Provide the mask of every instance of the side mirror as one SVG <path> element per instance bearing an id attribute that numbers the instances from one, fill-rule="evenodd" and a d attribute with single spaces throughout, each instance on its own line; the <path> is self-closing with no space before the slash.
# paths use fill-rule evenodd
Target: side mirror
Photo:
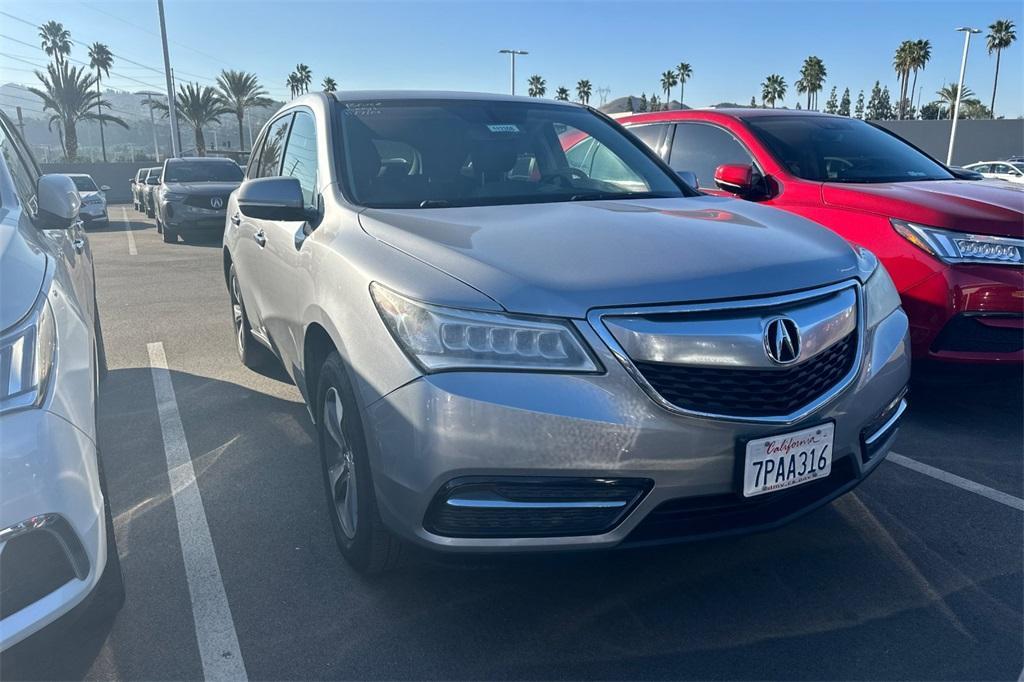
<path id="1" fill-rule="evenodd" d="M 679 170 L 675 172 L 684 182 L 692 188 L 697 189 L 698 187 L 698 178 L 694 172 L 685 170 Z"/>
<path id="2" fill-rule="evenodd" d="M 303 193 L 298 179 L 293 177 L 269 177 L 244 181 L 238 189 L 237 201 L 240 212 L 248 217 L 258 219 L 288 221 L 304 221 L 308 219 Z"/>
<path id="3" fill-rule="evenodd" d="M 100 187 L 100 191 L 107 192 L 105 191 L 110 191 L 110 189 L 111 189 L 109 185 L 101 185 Z"/>
<path id="4" fill-rule="evenodd" d="M 981 173 L 957 166 L 948 166 L 947 169 L 956 179 L 967 180 L 981 180 L 985 178 Z"/>
<path id="5" fill-rule="evenodd" d="M 717 167 L 714 177 L 715 183 L 722 190 L 742 196 L 750 195 L 755 186 L 755 173 L 752 165 L 732 164 L 724 164 Z"/>
<path id="6" fill-rule="evenodd" d="M 40 176 L 37 186 L 37 214 L 36 225 L 41 229 L 67 229 L 73 226 L 78 217 L 81 204 L 80 196 L 73 181 L 69 176 L 60 174 L 48 174 Z"/>
<path id="7" fill-rule="evenodd" d="M 130 186 L 135 184 L 135 178 L 133 177 L 129 179 Z"/>

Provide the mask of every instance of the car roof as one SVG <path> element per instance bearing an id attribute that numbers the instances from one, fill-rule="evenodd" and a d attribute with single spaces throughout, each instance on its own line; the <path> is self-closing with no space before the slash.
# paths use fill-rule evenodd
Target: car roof
<path id="1" fill-rule="evenodd" d="M 541 99 L 522 96 L 516 96 L 479 92 L 428 90 L 352 90 L 335 92 L 330 95 L 323 93 L 313 93 L 297 98 L 288 104 L 299 103 L 301 99 L 332 97 L 339 102 L 351 102 L 371 100 L 384 101 L 423 100 L 483 101 L 531 103 L 535 105 L 539 103 L 563 106 L 582 107 L 577 103 L 548 99 Z"/>
<path id="2" fill-rule="evenodd" d="M 68 177 L 75 178 L 87 178 L 92 179 L 92 176 L 88 174 L 78 173 L 67 173 Z"/>
<path id="3" fill-rule="evenodd" d="M 648 112 L 638 112 L 621 117 L 616 116 L 617 119 L 628 118 L 627 123 L 651 122 L 676 120 L 697 119 L 716 116 L 744 120 L 766 117 L 808 117 L 849 119 L 850 117 L 815 111 L 802 110 L 743 107 L 725 107 L 721 108 L 702 108 L 662 111 Z"/>
<path id="4" fill-rule="evenodd" d="M 208 157 L 191 156 L 187 157 L 175 157 L 166 159 L 167 163 L 187 162 L 189 163 L 220 162 L 224 162 L 235 163 L 232 159 L 224 157 Z"/>

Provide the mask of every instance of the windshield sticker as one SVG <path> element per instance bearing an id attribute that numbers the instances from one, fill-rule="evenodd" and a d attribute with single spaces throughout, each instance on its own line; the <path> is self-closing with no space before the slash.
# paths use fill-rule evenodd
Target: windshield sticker
<path id="1" fill-rule="evenodd" d="M 519 127 L 514 124 L 488 124 L 487 127 L 492 133 L 520 133 Z"/>

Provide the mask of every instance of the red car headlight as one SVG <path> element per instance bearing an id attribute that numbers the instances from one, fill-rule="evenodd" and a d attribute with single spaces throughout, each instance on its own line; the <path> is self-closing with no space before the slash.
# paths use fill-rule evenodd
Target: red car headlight
<path id="1" fill-rule="evenodd" d="M 1005 237 L 1000 237 L 959 232 L 927 226 L 891 218 L 891 223 L 896 232 L 919 248 L 947 263 L 976 263 L 1018 265 L 1024 264 L 1024 240 Z"/>

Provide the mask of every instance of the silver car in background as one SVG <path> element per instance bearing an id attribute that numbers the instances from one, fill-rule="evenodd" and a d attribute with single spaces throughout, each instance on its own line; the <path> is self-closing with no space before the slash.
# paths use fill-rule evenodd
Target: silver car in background
<path id="1" fill-rule="evenodd" d="M 883 460 L 904 410 L 909 368 L 907 320 L 889 276 L 874 256 L 804 218 L 749 202 L 702 195 L 683 182 L 639 141 L 603 115 L 575 104 L 475 94 L 356 92 L 298 97 L 271 119 L 255 144 L 245 181 L 230 200 L 223 253 L 239 355 L 251 367 L 275 355 L 297 384 L 316 423 L 326 496 L 338 546 L 355 567 L 370 572 L 395 564 L 406 542 L 452 551 L 524 551 L 596 548 L 681 541 L 773 528 L 856 487 Z M 563 150 L 585 135 L 598 146 L 590 174 L 574 167 Z"/>
<path id="2" fill-rule="evenodd" d="M 86 174 L 68 174 L 78 191 L 81 201 L 81 206 L 79 216 L 83 223 L 87 227 L 94 224 L 101 224 L 105 225 L 109 222 L 105 192 L 109 191 L 110 187 L 106 185 L 98 186 L 92 177 Z"/>
<path id="3" fill-rule="evenodd" d="M 64 175 L 43 175 L 8 119 L 0 113 L 0 652 L 10 647 L 92 598 L 106 608 L 118 608 L 124 599 L 121 571 L 96 443 L 96 399 L 102 364 L 102 344 L 95 301 L 92 255 L 79 218 L 80 198 L 72 180 Z"/>

